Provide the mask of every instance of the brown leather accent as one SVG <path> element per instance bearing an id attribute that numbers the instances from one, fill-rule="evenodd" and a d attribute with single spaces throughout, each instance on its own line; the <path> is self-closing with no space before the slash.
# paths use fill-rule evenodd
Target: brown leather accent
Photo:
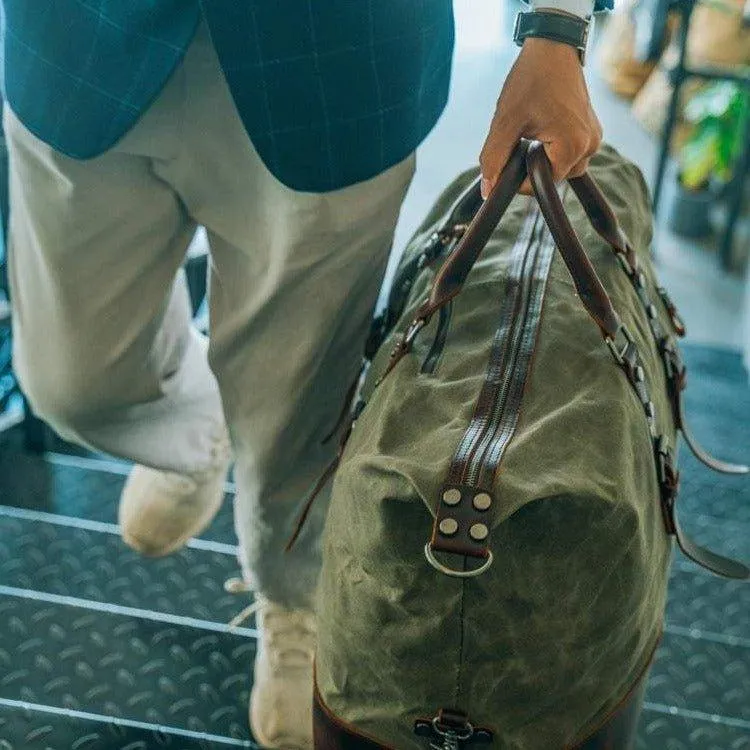
<path id="1" fill-rule="evenodd" d="M 476 488 L 453 485 L 446 485 L 441 492 L 441 497 L 438 504 L 437 513 L 433 526 L 430 544 L 432 550 L 480 559 L 486 559 L 489 555 L 488 545 L 491 522 L 496 504 L 496 499 L 491 494 L 481 489 L 484 494 L 490 494 L 491 502 L 490 508 L 485 511 L 479 511 L 475 509 L 472 503 L 474 497 L 481 491 Z M 485 524 L 488 532 L 486 538 L 474 540 L 469 535 L 469 530 L 476 524 Z M 447 505 L 442 499 L 446 491 L 453 491 L 460 492 L 461 498 L 458 504 L 454 506 Z M 457 526 L 455 533 L 448 535 L 441 533 L 440 527 L 441 522 L 455 519 Z"/>
<path id="2" fill-rule="evenodd" d="M 521 336 L 512 336 L 517 329 L 527 324 L 529 300 L 535 291 L 537 296 L 542 295 L 546 272 L 542 273 L 542 279 L 535 278 L 535 269 L 541 250 L 541 241 L 535 230 L 542 220 L 537 210 L 531 210 L 511 252 L 511 265 L 501 312 L 501 320 L 492 345 L 487 373 L 475 407 L 471 422 L 458 447 L 439 498 L 430 543 L 431 550 L 483 559 L 489 556 L 488 544 L 489 530 L 496 505 L 491 486 L 480 489 L 477 483 L 467 484 L 465 475 L 477 449 L 483 442 L 491 439 L 497 429 L 495 415 L 499 394 L 509 382 L 526 378 L 526 368 L 515 368 Z M 491 496 L 489 507 L 484 509 L 474 507 L 473 500 L 479 493 Z M 477 523 L 487 527 L 487 535 L 481 538 L 472 538 L 469 531 Z M 445 495 L 448 491 L 461 494 L 459 502 L 445 502 Z M 455 522 L 457 528 L 451 534 L 440 529 L 443 522 Z M 547 247 L 547 256 L 551 256 L 554 249 Z M 513 403 L 508 407 L 517 411 L 517 404 Z M 511 392 L 519 389 L 506 388 Z"/>
<path id="3" fill-rule="evenodd" d="M 342 429 L 347 422 L 347 419 L 351 413 L 353 402 L 365 369 L 365 365 L 362 365 L 355 378 L 347 391 L 342 409 L 338 418 L 334 426 L 323 440 L 322 443 L 324 445 L 330 442 Z"/>
<path id="4" fill-rule="evenodd" d="M 671 336 L 665 335 L 649 293 L 646 274 L 626 263 L 623 267 L 644 309 L 652 336 L 663 362 L 674 422 L 697 459 L 713 470 L 729 474 L 748 474 L 750 467 L 721 461 L 709 455 L 697 442 L 690 431 L 685 415 L 682 394 L 687 384 L 687 372 L 677 345 Z M 745 580 L 750 578 L 750 568 L 739 562 L 712 552 L 698 544 L 683 532 L 676 513 L 676 503 L 679 487 L 679 475 L 674 466 L 672 453 L 664 436 L 659 436 L 654 439 L 654 451 L 661 496 L 661 507 L 666 533 L 674 537 L 684 555 L 709 571 L 727 578 Z M 618 354 L 618 361 L 644 408 L 651 432 L 655 435 L 656 424 L 654 408 L 650 398 L 639 353 L 632 338 L 628 333 L 626 347 Z M 657 288 L 657 292 L 664 302 L 669 312 L 669 297 L 662 288 Z M 675 319 L 671 312 L 673 326 L 678 329 L 680 321 Z M 623 326 L 619 333 L 627 333 L 627 328 Z"/>
<path id="5" fill-rule="evenodd" d="M 743 580 L 750 578 L 750 569 L 741 563 L 717 554 L 699 545 L 683 532 L 676 511 L 676 502 L 679 489 L 679 474 L 674 465 L 673 456 L 664 437 L 660 437 L 655 442 L 654 447 L 661 494 L 661 506 L 667 533 L 674 536 L 681 551 L 690 559 L 713 573 L 732 579 Z"/>
<path id="6" fill-rule="evenodd" d="M 619 326 L 619 319 L 604 288 L 568 220 L 558 195 L 549 161 L 540 142 L 521 139 L 511 155 L 494 188 L 471 222 L 458 246 L 438 274 L 428 298 L 417 313 L 417 319 L 429 320 L 436 310 L 458 294 L 467 276 L 528 172 L 535 193 L 584 305 L 605 335 L 614 336 Z M 573 187 L 596 228 L 616 251 L 634 258 L 627 241 L 604 197 L 591 179 L 583 179 Z"/>
<path id="7" fill-rule="evenodd" d="M 665 369 L 675 424 L 682 434 L 689 448 L 696 458 L 705 465 L 715 471 L 722 473 L 736 475 L 744 475 L 750 473 L 750 467 L 740 464 L 734 464 L 720 460 L 712 456 L 700 445 L 690 429 L 684 409 L 684 401 L 682 394 L 687 385 L 687 370 L 676 342 L 668 337 L 658 338 L 658 330 L 653 330 Z"/>
<path id="8" fill-rule="evenodd" d="M 390 361 L 379 382 L 383 380 L 408 352 L 415 337 L 437 311 L 458 295 L 468 275 L 526 176 L 530 177 L 538 201 L 572 277 L 582 302 L 604 335 L 613 338 L 619 328 L 619 319 L 603 286 L 568 220 L 558 195 L 549 161 L 540 142 L 520 139 L 488 198 L 479 207 L 454 250 L 438 272 L 428 297 L 419 308 L 407 331 L 392 352 Z M 623 255 L 633 268 L 637 267 L 635 254 L 609 205 L 592 178 L 584 176 L 571 183 L 595 229 L 612 247 L 615 252 Z M 464 209 L 476 206 L 478 186 L 476 182 L 463 193 L 456 205 Z"/>
<path id="9" fill-rule="evenodd" d="M 597 324 L 605 336 L 614 337 L 620 326 L 619 318 L 603 285 L 587 256 L 566 214 L 555 185 L 551 165 L 541 142 L 533 141 L 527 148 L 526 158 L 529 176 L 536 196 L 545 219 L 571 275 L 583 305 Z"/>
<path id="10" fill-rule="evenodd" d="M 657 291 L 662 302 L 669 316 L 673 326 L 678 336 L 683 337 L 686 335 L 686 329 L 685 324 L 676 306 L 667 291 L 664 287 L 657 287 Z"/>
<path id="11" fill-rule="evenodd" d="M 569 183 L 577 196 L 592 225 L 597 232 L 613 249 L 617 253 L 623 254 L 633 270 L 638 268 L 637 256 L 611 207 L 593 178 L 588 173 L 578 177 L 569 179 Z"/>
<path id="12" fill-rule="evenodd" d="M 564 750 L 629 750 L 634 746 L 639 717 L 647 683 L 647 677 L 650 666 L 650 661 L 629 692 L 598 728 L 580 743 L 564 748 Z M 320 694 L 316 683 L 314 689 L 313 710 L 314 750 L 394 750 L 393 748 L 365 734 L 354 726 L 335 716 L 325 704 Z"/>
<path id="13" fill-rule="evenodd" d="M 733 475 L 745 475 L 750 473 L 750 469 L 747 465 L 730 463 L 716 458 L 710 455 L 698 442 L 688 424 L 684 408 L 684 399 L 678 396 L 678 425 L 681 432 L 686 443 L 695 457 L 708 468 L 721 473 Z"/>
<path id="14" fill-rule="evenodd" d="M 483 456 L 477 486 L 484 488 L 493 488 L 495 474 L 515 431 L 520 414 L 522 401 L 531 371 L 539 333 L 547 284 L 551 263 L 555 248 L 551 237 L 545 232 L 542 236 L 536 264 L 533 268 L 525 319 L 522 325 L 521 337 L 513 367 L 517 375 L 512 378 L 495 432 L 488 444 Z"/>
<path id="15" fill-rule="evenodd" d="M 680 549 L 684 555 L 709 571 L 726 578 L 738 580 L 750 580 L 750 569 L 742 563 L 717 554 L 699 545 L 690 537 L 686 535 L 683 531 L 676 514 L 673 514 L 673 521 L 675 530 L 674 535 Z"/>
<path id="16" fill-rule="evenodd" d="M 306 523 L 314 503 L 324 488 L 333 477 L 340 463 L 344 442 L 336 456 L 327 466 L 308 495 L 295 523 L 295 526 L 289 539 L 284 549 L 285 553 L 291 552 L 299 537 Z"/>

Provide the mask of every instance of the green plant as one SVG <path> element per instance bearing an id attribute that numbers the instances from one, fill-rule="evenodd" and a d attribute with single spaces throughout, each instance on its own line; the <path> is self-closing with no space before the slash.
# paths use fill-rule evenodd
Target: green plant
<path id="1" fill-rule="evenodd" d="M 725 183 L 731 178 L 733 165 L 743 146 L 746 119 L 750 114 L 749 95 L 735 82 L 722 81 L 709 84 L 703 87 L 692 96 L 685 108 L 685 119 L 690 127 L 689 134 L 680 151 L 680 177 L 682 186 L 693 191 L 705 188 L 713 177 Z"/>

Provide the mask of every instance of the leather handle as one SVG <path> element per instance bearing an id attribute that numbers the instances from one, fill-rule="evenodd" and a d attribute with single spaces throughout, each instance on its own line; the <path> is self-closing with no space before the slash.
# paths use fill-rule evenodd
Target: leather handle
<path id="1" fill-rule="evenodd" d="M 586 173 L 581 176 L 569 179 L 569 183 L 579 200 L 596 232 L 611 246 L 614 252 L 625 256 L 632 268 L 637 268 L 637 259 L 635 252 L 611 207 L 593 178 Z"/>
<path id="2" fill-rule="evenodd" d="M 495 186 L 486 200 L 482 204 L 469 225 L 456 248 L 443 265 L 437 275 L 428 298 L 420 311 L 420 315 L 428 317 L 459 293 L 468 275 L 483 249 L 527 175 L 526 152 L 529 142 L 522 138 L 513 151 Z"/>
<path id="3" fill-rule="evenodd" d="M 580 242 L 566 214 L 555 184 L 551 165 L 541 142 L 536 141 L 529 144 L 526 156 L 529 177 L 543 215 L 573 280 L 583 305 L 606 337 L 614 338 L 620 327 L 620 320 L 603 285 Z"/>
<path id="4" fill-rule="evenodd" d="M 555 185 L 551 165 L 540 142 L 521 139 L 513 151 L 493 190 L 477 212 L 456 248 L 437 274 L 429 296 L 418 312 L 417 319 L 427 320 L 439 309 L 459 293 L 468 275 L 526 176 L 528 175 L 545 219 L 572 277 L 582 302 L 605 336 L 614 338 L 620 326 L 620 321 L 600 280 L 566 215 Z M 591 177 L 585 176 L 570 181 L 572 186 L 597 232 L 618 252 L 630 253 L 627 239 L 611 209 Z"/>

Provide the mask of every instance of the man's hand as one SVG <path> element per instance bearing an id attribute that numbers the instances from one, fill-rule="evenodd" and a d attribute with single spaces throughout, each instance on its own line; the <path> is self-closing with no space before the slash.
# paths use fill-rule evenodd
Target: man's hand
<path id="1" fill-rule="evenodd" d="M 602 138 L 601 124 L 592 108 L 578 53 L 569 45 L 540 38 L 525 39 L 522 49 L 505 82 L 499 98 L 489 132 L 480 156 L 482 175 L 482 195 L 486 198 L 519 139 L 523 137 L 543 142 L 557 181 L 582 174 L 586 169 L 589 159 L 599 146 Z M 530 193 L 530 185 L 527 179 L 521 189 L 523 193 Z"/>

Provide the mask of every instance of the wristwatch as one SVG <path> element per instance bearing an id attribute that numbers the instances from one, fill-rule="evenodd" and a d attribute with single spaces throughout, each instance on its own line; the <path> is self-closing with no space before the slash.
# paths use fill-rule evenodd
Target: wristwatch
<path id="1" fill-rule="evenodd" d="M 540 10 L 539 11 L 521 12 L 517 13 L 513 38 L 518 46 L 522 46 L 525 39 L 535 37 L 544 38 L 567 44 L 574 47 L 578 52 L 581 64 L 584 64 L 589 31 L 590 22 L 588 18 L 583 18 L 566 13 Z"/>

